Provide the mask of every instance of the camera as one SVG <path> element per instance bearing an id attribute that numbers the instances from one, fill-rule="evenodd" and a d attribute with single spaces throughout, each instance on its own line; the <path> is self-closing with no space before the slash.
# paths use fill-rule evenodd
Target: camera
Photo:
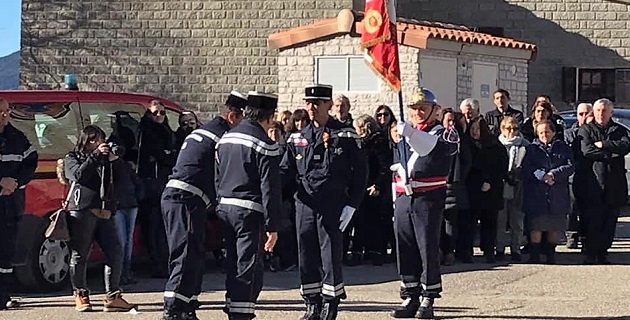
<path id="1" fill-rule="evenodd" d="M 111 153 L 119 157 L 123 155 L 125 151 L 124 147 L 120 146 L 113 142 L 109 142 L 108 145 L 110 152 Z"/>

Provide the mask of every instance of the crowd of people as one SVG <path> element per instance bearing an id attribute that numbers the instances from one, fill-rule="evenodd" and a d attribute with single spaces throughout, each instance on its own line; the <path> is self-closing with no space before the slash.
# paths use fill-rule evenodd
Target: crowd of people
<path id="1" fill-rule="evenodd" d="M 277 96 L 253 92 L 248 96 L 232 91 L 221 115 L 203 125 L 193 112 L 182 112 L 177 130 L 170 129 L 163 104 L 153 100 L 141 121 L 137 135 L 120 125 L 108 138 L 99 126 L 84 127 L 73 150 L 64 158 L 62 173 L 69 188 L 70 274 L 77 311 L 92 310 L 86 279 L 87 258 L 92 241 L 97 241 L 106 257 L 105 283 L 107 311 L 126 311 L 137 307 L 123 299 L 121 286 L 137 282 L 132 271 L 133 232 L 137 220 L 146 227 L 144 235 L 152 261 L 154 276 L 167 278 L 163 319 L 195 319 L 205 258 L 205 222 L 209 214 L 222 222 L 225 241 L 226 312 L 231 319 L 253 319 L 255 302 L 261 289 L 263 267 L 275 272 L 300 269 L 300 290 L 308 310 L 303 319 L 336 319 L 338 302 L 346 297 L 340 265 L 398 263 L 402 282 L 401 295 L 406 303 L 392 314 L 395 318 L 433 317 L 433 301 L 442 291 L 439 266 L 474 262 L 473 246 L 477 241 L 486 263 L 507 260 L 518 264 L 527 253 L 529 263 L 556 264 L 556 246 L 566 230 L 567 247 L 577 249 L 581 244 L 586 264 L 606 264 L 620 210 L 628 198 L 624 158 L 630 151 L 628 131 L 612 119 L 613 103 L 607 99 L 577 105 L 577 122 L 568 129 L 547 95 L 538 96 L 527 117 L 510 105 L 510 93 L 502 88 L 493 93 L 494 109 L 482 116 L 478 100 L 464 99 L 458 109 L 441 107 L 431 92 L 422 88 L 409 105 L 411 123 L 399 122 L 389 105 L 379 105 L 372 113 L 353 117 L 348 97 L 333 94 L 330 86 L 318 85 L 305 88 L 305 109 L 277 112 Z M 3 192 L 19 185 L 2 178 Z"/>

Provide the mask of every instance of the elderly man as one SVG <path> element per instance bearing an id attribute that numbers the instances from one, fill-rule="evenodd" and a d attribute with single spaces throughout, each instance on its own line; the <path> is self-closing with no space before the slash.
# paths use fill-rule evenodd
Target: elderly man
<path id="1" fill-rule="evenodd" d="M 349 111 L 351 107 L 349 99 L 345 95 L 341 94 L 337 94 L 332 98 L 333 104 L 330 113 L 335 119 L 339 121 L 348 126 L 352 127 L 353 123 L 353 118 Z"/>
<path id="2" fill-rule="evenodd" d="M 479 116 L 480 114 L 480 105 L 478 100 L 470 98 L 468 98 L 463 100 L 460 104 L 460 110 L 462 114 L 463 114 L 465 118 L 467 123 L 470 123 L 471 120 Z"/>
<path id="3" fill-rule="evenodd" d="M 584 215 L 586 219 L 586 257 L 585 264 L 609 264 L 607 257 L 607 251 L 612 245 L 618 216 L 621 208 L 626 202 L 628 193 L 625 172 L 625 165 L 624 156 L 630 152 L 630 140 L 626 129 L 611 119 L 614 110 L 613 103 L 607 99 L 598 99 L 593 106 L 594 121 L 580 127 L 578 131 L 584 160 L 579 172 L 584 178 L 586 205 Z"/>
<path id="4" fill-rule="evenodd" d="M 569 215 L 568 219 L 566 235 L 567 239 L 566 246 L 571 249 L 577 249 L 580 237 L 585 236 L 584 228 L 585 224 L 585 218 L 582 213 L 584 212 L 585 202 L 587 198 L 584 193 L 586 188 L 584 181 L 584 177 L 579 169 L 584 162 L 583 156 L 581 150 L 581 140 L 578 134 L 579 128 L 592 120 L 592 105 L 589 103 L 580 103 L 577 107 L 577 122 L 565 130 L 564 137 L 567 144 L 573 151 L 574 159 L 577 170 L 573 177 L 572 187 L 573 195 L 573 209 Z"/>

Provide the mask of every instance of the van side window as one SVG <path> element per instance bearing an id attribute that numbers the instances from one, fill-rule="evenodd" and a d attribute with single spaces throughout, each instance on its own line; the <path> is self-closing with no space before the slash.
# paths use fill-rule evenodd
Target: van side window
<path id="1" fill-rule="evenodd" d="M 77 140 L 79 131 L 78 127 L 79 123 L 77 115 L 78 113 L 78 103 L 63 103 L 59 102 L 51 103 L 38 103 L 21 103 L 11 104 L 11 123 L 17 128 L 25 134 L 31 144 L 37 149 L 40 160 L 55 160 L 63 157 L 74 148 Z"/>

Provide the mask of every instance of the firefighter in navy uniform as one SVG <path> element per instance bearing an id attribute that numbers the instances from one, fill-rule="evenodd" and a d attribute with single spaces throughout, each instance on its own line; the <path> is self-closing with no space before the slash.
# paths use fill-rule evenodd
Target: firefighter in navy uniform
<path id="1" fill-rule="evenodd" d="M 187 136 L 183 143 L 175 166 L 163 193 L 161 203 L 169 250 L 169 263 L 170 275 L 165 287 L 163 320 L 188 320 L 197 319 L 195 312 L 199 305 L 198 297 L 200 293 L 205 264 L 205 235 L 208 207 L 216 205 L 215 178 L 215 153 L 216 145 L 221 137 L 242 120 L 246 99 L 244 95 L 233 91 L 227 99 L 222 114 Z"/>
<path id="2" fill-rule="evenodd" d="M 37 153 L 24 134 L 9 123 L 10 115 L 10 107 L 7 101 L 0 97 L 0 163 L 0 219 L 0 310 L 17 306 L 17 302 L 11 300 L 8 290 L 13 271 L 12 261 L 14 254 L 16 242 L 18 223 L 24 211 L 25 203 L 25 186 L 32 179 L 37 165 L 38 157 Z"/>
<path id="3" fill-rule="evenodd" d="M 393 312 L 392 316 L 396 318 L 415 318 L 428 319 L 433 318 L 433 302 L 442 290 L 440 269 L 439 250 L 440 229 L 446 193 L 447 177 L 450 169 L 451 157 L 458 152 L 459 137 L 454 129 L 445 129 L 437 121 L 440 108 L 433 93 L 423 88 L 415 92 L 408 106 L 411 124 L 399 122 L 398 132 L 404 136 L 408 146 L 399 145 L 399 149 L 408 148 L 406 153 L 399 152 L 407 156 L 407 171 L 399 164 L 394 165 L 396 197 L 394 219 L 396 237 L 398 268 L 401 279 L 401 297 L 404 301 L 401 308 Z"/>
<path id="4" fill-rule="evenodd" d="M 224 309 L 228 314 L 230 320 L 247 320 L 255 318 L 255 304 L 263 285 L 264 259 L 264 251 L 271 252 L 277 239 L 277 225 L 282 213 L 281 183 L 279 168 L 281 157 L 281 148 L 268 137 L 267 132 L 271 128 L 277 105 L 277 96 L 258 92 L 249 92 L 244 114 L 245 119 L 236 127 L 222 137 L 218 144 L 217 151 L 218 168 L 217 193 L 219 200 L 217 215 L 222 220 L 226 251 L 226 305 Z"/>
<path id="5" fill-rule="evenodd" d="M 296 224 L 298 236 L 299 258 L 301 283 L 300 291 L 307 307 L 306 313 L 302 319 L 311 320 L 325 320 L 336 319 L 339 301 L 346 298 L 342 274 L 343 240 L 342 233 L 362 199 L 367 186 L 367 158 L 360 149 L 357 136 L 354 129 L 331 118 L 328 113 L 332 105 L 332 87 L 327 85 L 312 85 L 305 88 L 305 101 L 307 111 L 312 122 L 299 132 L 291 135 L 287 142 L 287 149 L 281 165 L 281 172 L 285 186 L 294 188 L 296 203 Z"/>

